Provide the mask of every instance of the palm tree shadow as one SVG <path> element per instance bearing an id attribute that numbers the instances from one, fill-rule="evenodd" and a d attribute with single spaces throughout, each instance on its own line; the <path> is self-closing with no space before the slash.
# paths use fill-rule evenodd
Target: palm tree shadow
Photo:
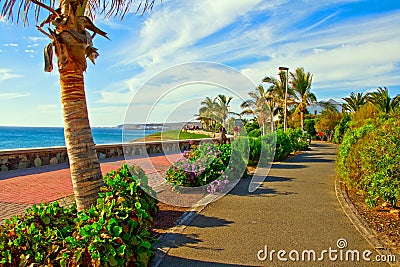
<path id="1" fill-rule="evenodd" d="M 203 241 L 197 237 L 199 236 L 195 234 L 191 235 L 184 234 L 180 233 L 174 233 L 170 232 L 172 233 L 167 233 L 162 236 L 158 239 L 154 245 L 154 247 L 159 248 L 176 248 L 187 245 L 192 244 L 192 245 L 197 244 L 202 242 Z"/>
<path id="2" fill-rule="evenodd" d="M 192 222 L 183 222 L 182 225 L 183 225 L 201 228 L 216 227 L 223 227 L 233 223 L 234 222 L 223 219 L 215 217 L 209 217 L 201 214 L 197 214 L 197 216 L 195 218 Z"/>
<path id="3" fill-rule="evenodd" d="M 234 187 L 232 191 L 229 192 L 229 195 L 243 196 L 252 197 L 262 196 L 263 197 L 271 197 L 281 195 L 289 195 L 296 194 L 295 192 L 283 191 L 279 191 L 275 189 L 271 188 L 265 188 L 266 183 L 271 182 L 285 182 L 292 181 L 294 178 L 278 177 L 271 176 L 263 177 L 259 176 L 255 178 L 258 181 L 263 181 L 258 183 L 260 186 L 253 192 L 249 192 L 249 186 L 252 180 L 252 178 L 241 179 L 238 184 Z"/>

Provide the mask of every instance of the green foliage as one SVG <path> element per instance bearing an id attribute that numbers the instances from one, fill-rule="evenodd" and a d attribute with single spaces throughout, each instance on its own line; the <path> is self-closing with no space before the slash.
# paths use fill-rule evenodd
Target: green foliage
<path id="1" fill-rule="evenodd" d="M 269 162 L 273 159 L 275 161 L 281 161 L 287 158 L 289 154 L 295 151 L 308 150 L 307 135 L 303 134 L 301 129 L 299 128 L 295 130 L 288 127 L 286 134 L 282 129 L 277 130 L 276 133 L 269 133 L 261 137 L 255 138 L 249 138 L 249 145 L 250 149 L 249 156 L 249 165 L 255 166 L 261 161 L 261 164 L 265 164 Z M 262 156 L 262 160 L 260 160 L 261 155 Z"/>
<path id="2" fill-rule="evenodd" d="M 304 124 L 304 129 L 307 133 L 308 134 L 312 137 L 316 137 L 317 133 L 317 132 L 315 128 L 315 119 L 305 119 Z"/>
<path id="3" fill-rule="evenodd" d="M 254 130 L 256 129 L 260 130 L 260 128 L 259 123 L 255 120 L 251 121 L 253 122 L 247 122 L 245 125 L 246 132 L 249 133 Z"/>
<path id="4" fill-rule="evenodd" d="M 339 149 L 337 161 L 337 171 L 339 175 L 343 180 L 349 188 L 353 188 L 359 184 L 360 174 L 358 173 L 360 164 L 360 158 L 357 154 L 357 144 L 358 140 L 362 138 L 369 132 L 375 129 L 375 126 L 371 124 L 367 124 L 361 127 L 347 131 L 343 139 L 343 141 Z"/>
<path id="5" fill-rule="evenodd" d="M 250 149 L 249 156 L 249 165 L 254 166 L 255 166 L 258 164 L 261 152 L 261 142 L 262 138 L 260 137 L 258 138 L 249 138 L 249 145 Z"/>
<path id="6" fill-rule="evenodd" d="M 349 114 L 348 113 L 344 113 L 343 117 L 339 123 L 340 124 L 336 125 L 333 138 L 333 142 L 337 144 L 340 144 L 342 141 L 345 133 L 349 128 L 349 123 L 351 120 L 351 118 Z"/>
<path id="7" fill-rule="evenodd" d="M 100 266 L 147 266 L 152 258 L 153 252 L 151 245 L 152 239 L 149 231 L 153 218 L 157 211 L 156 200 L 147 195 L 143 189 L 149 190 L 146 177 L 142 169 L 135 167 L 130 168 L 125 164 L 119 170 L 111 172 L 104 177 L 104 185 L 101 189 L 97 203 L 89 209 L 78 213 L 75 204 L 69 207 L 62 207 L 57 202 L 32 206 L 23 216 L 13 216 L 11 220 L 5 220 L 4 226 L 0 226 L 0 264 L 5 267 L 12 266 Z"/>
<path id="8" fill-rule="evenodd" d="M 398 166 L 400 166 L 400 122 L 396 119 L 393 118 L 389 119 L 380 119 L 374 122 L 377 125 L 370 123 L 356 129 L 350 130 L 346 133 L 339 151 L 337 167 L 340 176 L 349 188 L 355 188 L 364 194 L 367 203 L 370 207 L 377 205 L 379 201 L 389 202 L 394 206 L 400 197 L 400 170 Z"/>
<path id="9" fill-rule="evenodd" d="M 275 160 L 277 161 L 281 161 L 287 158 L 290 153 L 293 152 L 293 148 L 292 143 L 289 136 L 283 131 L 282 130 L 278 130 L 276 133 L 276 143 Z"/>
<path id="10" fill-rule="evenodd" d="M 215 145 L 212 143 L 206 143 L 198 146 L 192 145 L 190 151 L 184 151 L 184 157 L 176 161 L 168 170 L 166 174 L 166 180 L 175 186 L 194 187 L 205 185 L 213 181 L 219 177 L 226 168 L 229 162 L 231 152 L 231 148 L 229 144 L 219 144 Z"/>
<path id="11" fill-rule="evenodd" d="M 229 179 L 240 178 L 246 174 L 247 161 L 245 155 L 249 151 L 246 148 L 247 143 L 245 142 L 246 138 L 238 138 L 231 144 L 221 144 L 205 143 L 198 146 L 192 145 L 190 151 L 184 151 L 184 157 L 176 161 L 168 170 L 166 174 L 166 180 L 174 186 L 195 187 L 206 185 L 222 177 L 224 179 Z"/>
<path id="12" fill-rule="evenodd" d="M 286 133 L 288 136 L 290 140 L 292 146 L 292 150 L 295 151 L 301 151 L 308 150 L 308 148 L 307 135 L 303 133 L 303 132 L 300 127 L 296 129 L 288 128 Z"/>
<path id="13" fill-rule="evenodd" d="M 317 131 L 324 133 L 324 137 L 325 135 L 330 143 L 332 141 L 335 130 L 336 125 L 338 125 L 342 118 L 342 114 L 335 111 L 335 110 L 327 109 L 329 110 L 324 110 L 316 121 L 315 127 Z"/>
<path id="14" fill-rule="evenodd" d="M 261 136 L 261 130 L 257 128 L 258 129 L 254 129 L 249 132 L 248 133 L 248 137 L 257 137 Z"/>

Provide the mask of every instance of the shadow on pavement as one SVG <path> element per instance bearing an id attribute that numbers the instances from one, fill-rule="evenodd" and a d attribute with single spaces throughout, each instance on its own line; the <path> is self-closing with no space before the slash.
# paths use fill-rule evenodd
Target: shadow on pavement
<path id="1" fill-rule="evenodd" d="M 330 144 L 322 142 L 312 142 L 310 147 L 312 148 L 313 147 L 323 148 L 328 147 L 332 147 L 332 144 L 328 143 Z"/>
<path id="2" fill-rule="evenodd" d="M 330 159 L 326 159 L 318 157 L 295 157 L 287 161 L 293 163 L 324 163 L 333 162 L 336 160 Z M 300 167 L 305 168 L 308 166 L 296 165 L 291 165 L 294 166 L 302 166 Z M 285 165 L 284 163 L 283 165 Z"/>
<path id="3" fill-rule="evenodd" d="M 264 181 L 258 189 L 253 192 L 249 193 L 249 186 L 252 179 L 253 178 L 247 177 L 249 178 L 241 179 L 239 182 L 233 189 L 233 190 L 228 193 L 228 195 L 245 196 L 249 197 L 262 196 L 266 196 L 289 195 L 296 194 L 298 193 L 290 192 L 286 192 L 278 191 L 275 189 L 270 188 L 266 188 L 268 182 L 274 182 L 274 180 L 277 182 L 290 181 L 294 180 L 291 178 L 267 176 Z M 262 180 L 262 176 L 261 178 L 256 180 Z M 271 178 L 271 180 L 268 179 Z"/>
<path id="4" fill-rule="evenodd" d="M 288 164 L 288 162 L 282 163 L 284 162 L 277 164 L 273 164 L 271 168 L 278 169 L 297 169 L 306 168 L 308 167 L 304 165 L 292 164 Z M 302 161 L 290 161 L 293 162 L 304 162 Z"/>
<path id="5" fill-rule="evenodd" d="M 187 226 L 189 225 L 193 227 L 203 228 L 214 227 L 221 227 L 226 226 L 233 223 L 232 221 L 228 221 L 224 219 L 214 217 L 210 217 L 202 215 L 203 214 L 199 214 L 195 217 L 197 218 L 188 224 L 186 223 L 181 224 Z"/>
<path id="6" fill-rule="evenodd" d="M 267 176 L 265 180 L 265 182 L 284 182 L 291 181 L 294 179 L 292 178 L 283 177 L 273 176 Z"/>
<path id="7" fill-rule="evenodd" d="M 235 264 L 223 263 L 209 262 L 191 259 L 181 258 L 182 257 L 171 256 L 167 255 L 163 260 L 160 266 L 186 266 L 197 267 L 195 266 L 204 267 L 214 267 L 212 266 L 221 267 L 232 267 L 236 266 L 239 267 L 244 266 L 253 267 L 250 265 L 239 265 Z M 171 262 L 173 265 L 168 264 Z"/>

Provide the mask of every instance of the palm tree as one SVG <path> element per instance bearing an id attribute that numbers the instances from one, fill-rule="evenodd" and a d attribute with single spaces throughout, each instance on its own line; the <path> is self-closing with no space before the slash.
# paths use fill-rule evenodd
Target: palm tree
<path id="1" fill-rule="evenodd" d="M 264 136 L 265 133 L 265 125 L 268 119 L 270 121 L 271 133 L 274 129 L 274 116 L 277 115 L 280 110 L 279 102 L 275 96 L 272 91 L 266 91 L 262 85 L 260 85 L 253 91 L 249 92 L 250 99 L 245 101 L 240 105 L 243 110 L 241 114 L 252 114 L 256 117 L 258 122 L 262 127 L 262 132 Z"/>
<path id="2" fill-rule="evenodd" d="M 341 98 L 346 102 L 345 105 L 345 109 L 351 112 L 357 112 L 360 108 L 360 107 L 366 103 L 366 96 L 363 95 L 363 93 L 359 93 L 355 94 L 356 93 L 352 92 L 349 97 Z"/>
<path id="3" fill-rule="evenodd" d="M 285 88 L 287 76 L 285 71 L 281 71 L 279 74 L 279 80 L 271 76 L 267 76 L 263 78 L 262 82 L 270 84 L 269 89 L 268 87 L 268 92 L 272 93 L 274 97 L 274 102 L 278 105 L 279 109 L 275 110 L 283 117 L 283 115 L 285 104 L 285 98 L 286 88 Z M 287 91 L 287 106 L 291 106 L 295 104 L 293 88 L 290 87 L 292 86 L 288 86 Z"/>
<path id="4" fill-rule="evenodd" d="M 29 17 L 33 16 L 37 24 L 41 11 L 46 10 L 50 12 L 49 16 L 37 26 L 38 30 L 47 36 L 52 41 L 45 47 L 45 72 L 51 72 L 53 68 L 52 59 L 54 51 L 58 61 L 58 70 L 60 75 L 61 95 L 64 123 L 64 131 L 75 198 L 79 211 L 89 208 L 97 199 L 99 190 L 103 182 L 101 171 L 93 139 L 89 122 L 84 86 L 84 78 L 83 74 L 87 66 L 86 58 L 90 59 L 93 63 L 99 54 L 93 44 L 93 38 L 97 34 L 107 38 L 107 34 L 95 26 L 91 21 L 96 13 L 103 14 L 107 17 L 113 17 L 118 16 L 122 19 L 129 10 L 133 0 L 103 0 L 103 2 L 95 0 L 60 0 L 57 8 L 55 5 L 56 1 L 48 0 L 48 5 L 38 0 L 23 0 L 19 1 L 11 0 L 0 0 L 4 2 L 0 15 L 9 20 L 13 20 L 17 14 L 17 21 L 22 20 L 26 26 Z M 152 7 L 155 0 L 141 0 L 138 7 L 144 12 Z M 48 32 L 42 29 L 45 24 L 49 25 Z"/>
<path id="5" fill-rule="evenodd" d="M 309 72 L 305 72 L 304 68 L 297 68 L 294 73 L 290 72 L 291 80 L 291 84 L 293 88 L 294 92 L 294 96 L 297 101 L 297 105 L 296 110 L 300 113 L 301 121 L 301 127 L 304 131 L 304 117 L 307 107 L 313 102 L 317 101 L 315 94 L 311 93 L 312 76 Z"/>
<path id="6" fill-rule="evenodd" d="M 368 93 L 367 96 L 367 101 L 369 102 L 373 105 L 381 112 L 385 114 L 388 114 L 393 111 L 397 108 L 400 107 L 400 94 L 393 98 L 394 99 L 390 98 L 388 91 L 386 87 L 385 86 L 383 90 L 380 86 L 376 92 Z"/>
<path id="7" fill-rule="evenodd" d="M 217 103 L 216 103 L 215 99 L 211 99 L 210 97 L 206 97 L 201 103 L 202 106 L 201 106 L 199 110 L 199 114 L 196 114 L 198 120 L 202 121 L 205 125 L 206 127 L 209 126 L 215 126 L 216 119 L 215 112 L 216 107 Z"/>
<path id="8" fill-rule="evenodd" d="M 226 126 L 226 120 L 228 116 L 228 114 L 236 114 L 232 112 L 229 112 L 229 105 L 231 101 L 233 98 L 232 96 L 228 98 L 227 96 L 220 94 L 214 99 L 214 100 L 216 104 L 215 109 L 216 114 L 219 120 L 219 123 L 220 121 L 225 128 Z"/>

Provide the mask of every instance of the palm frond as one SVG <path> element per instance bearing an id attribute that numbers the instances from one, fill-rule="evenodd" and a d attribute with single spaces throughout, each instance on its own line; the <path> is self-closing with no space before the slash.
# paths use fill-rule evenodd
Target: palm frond
<path id="1" fill-rule="evenodd" d="M 29 25 L 29 20 L 32 19 L 38 24 L 41 16 L 41 12 L 47 10 L 51 12 L 50 9 L 55 10 L 59 7 L 55 6 L 60 3 L 53 0 L 0 0 L 0 16 L 3 16 L 7 20 L 18 23 L 21 21 L 24 23 L 24 26 Z M 156 0 L 137 0 L 139 1 L 131 0 L 87 0 L 85 14 L 93 19 L 98 14 L 103 15 L 107 18 L 118 17 L 122 20 L 127 13 L 131 11 L 131 7 L 133 4 L 137 4 L 135 11 L 137 13 L 141 12 L 143 14 L 147 11 L 152 9 Z M 78 0 L 79 5 L 85 5 L 85 0 Z"/>

